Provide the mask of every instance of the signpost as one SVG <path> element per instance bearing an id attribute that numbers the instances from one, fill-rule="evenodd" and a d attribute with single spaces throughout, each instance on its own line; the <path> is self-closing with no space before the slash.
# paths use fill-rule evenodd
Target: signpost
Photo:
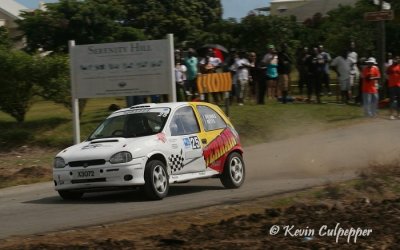
<path id="1" fill-rule="evenodd" d="M 393 20 L 394 18 L 394 12 L 391 10 L 381 10 L 383 11 L 371 12 L 366 12 L 364 15 L 364 19 L 367 21 L 378 21 Z"/>
<path id="2" fill-rule="evenodd" d="M 383 88 L 383 93 L 386 93 L 386 85 L 385 87 L 386 77 L 383 72 L 385 71 L 386 49 L 386 34 L 385 21 L 392 20 L 394 19 L 394 12 L 391 10 L 387 10 L 390 6 L 390 4 L 386 3 L 382 0 L 377 0 L 375 1 L 380 7 L 380 11 L 372 12 L 366 12 L 364 15 L 364 20 L 369 21 L 377 22 L 378 31 L 377 33 L 378 55 L 378 61 L 379 67 L 382 73 L 380 80 L 380 84 Z"/>
<path id="3" fill-rule="evenodd" d="M 79 98 L 91 98 L 113 96 L 130 96 L 145 95 L 168 94 L 171 101 L 176 101 L 176 93 L 174 65 L 174 56 L 173 35 L 169 34 L 165 40 L 154 40 L 117 43 L 94 44 L 84 45 L 75 45 L 75 41 L 70 41 L 69 46 L 71 74 L 71 85 L 73 112 L 74 144 L 80 143 L 79 112 Z"/>

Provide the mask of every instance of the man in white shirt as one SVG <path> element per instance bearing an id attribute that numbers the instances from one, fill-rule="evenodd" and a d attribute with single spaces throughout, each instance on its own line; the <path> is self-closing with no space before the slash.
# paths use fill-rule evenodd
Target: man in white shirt
<path id="1" fill-rule="evenodd" d="M 177 61 L 175 64 L 175 75 L 176 87 L 177 97 L 177 101 L 185 101 L 186 97 L 185 99 L 184 85 L 186 81 L 186 74 L 187 68 L 181 61 Z"/>
<path id="2" fill-rule="evenodd" d="M 360 71 L 358 67 L 358 55 L 356 51 L 355 50 L 355 43 L 351 42 L 350 46 L 350 50 L 348 53 L 347 57 L 352 63 L 350 77 L 350 85 L 352 90 L 352 94 L 356 96 L 356 102 L 359 102 L 361 98 L 360 99 L 361 94 L 359 80 L 360 82 Z"/>
<path id="3" fill-rule="evenodd" d="M 333 67 L 337 74 L 341 92 L 342 102 L 347 104 L 351 95 L 351 84 L 350 82 L 352 66 L 352 60 L 349 59 L 347 55 L 348 55 L 347 51 L 332 60 L 331 65 Z"/>
<path id="4" fill-rule="evenodd" d="M 250 67 L 250 63 L 246 57 L 245 59 L 245 52 L 241 51 L 239 53 L 239 58 L 235 61 L 234 66 L 237 70 L 236 69 L 237 81 L 237 85 L 236 83 L 237 88 L 236 91 L 238 99 L 238 102 L 240 106 L 244 105 L 244 98 L 248 95 L 249 73 L 248 67 Z"/>

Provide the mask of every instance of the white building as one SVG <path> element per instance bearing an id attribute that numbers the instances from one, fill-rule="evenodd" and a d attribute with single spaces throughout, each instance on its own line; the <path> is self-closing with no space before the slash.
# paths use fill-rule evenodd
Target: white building
<path id="1" fill-rule="evenodd" d="M 11 38 L 19 37 L 22 33 L 18 30 L 18 26 L 15 21 L 21 19 L 20 15 L 21 11 L 26 11 L 30 10 L 26 7 L 13 0 L 0 0 L 0 27 L 4 27 L 7 28 Z M 16 47 L 21 47 L 22 45 L 22 41 L 16 44 Z"/>
<path id="2" fill-rule="evenodd" d="M 271 15 L 279 15 L 308 3 L 311 0 L 271 0 L 269 10 Z"/>
<path id="3" fill-rule="evenodd" d="M 309 18 L 313 17 L 314 15 L 318 13 L 325 17 L 327 12 L 334 9 L 339 7 L 340 5 L 344 6 L 349 5 L 354 6 L 357 0 L 271 0 L 269 8 L 270 15 L 287 16 L 295 16 L 299 22 L 303 22 Z"/>

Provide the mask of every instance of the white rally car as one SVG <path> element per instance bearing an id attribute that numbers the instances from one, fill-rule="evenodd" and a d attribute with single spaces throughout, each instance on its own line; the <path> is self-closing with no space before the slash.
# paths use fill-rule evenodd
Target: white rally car
<path id="1" fill-rule="evenodd" d="M 238 188 L 243 184 L 245 176 L 245 165 L 242 157 L 243 151 L 240 143 L 238 134 L 229 120 L 217 106 L 208 103 L 196 102 L 184 102 L 180 103 L 142 104 L 119 110 L 113 113 L 99 125 L 86 141 L 62 150 L 54 159 L 53 176 L 55 188 L 63 199 L 79 199 L 86 192 L 109 190 L 142 186 L 147 196 L 151 199 L 163 199 L 167 194 L 171 183 L 186 182 L 195 179 L 213 177 L 219 177 L 223 185 L 228 188 Z"/>

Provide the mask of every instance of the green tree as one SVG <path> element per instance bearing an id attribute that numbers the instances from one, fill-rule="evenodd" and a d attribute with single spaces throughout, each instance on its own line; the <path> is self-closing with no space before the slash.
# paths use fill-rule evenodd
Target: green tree
<path id="1" fill-rule="evenodd" d="M 291 47 L 295 47 L 298 42 L 295 36 L 295 32 L 299 27 L 295 20 L 295 19 L 289 17 L 267 16 L 257 15 L 250 15 L 245 17 L 240 24 L 240 30 L 237 38 L 240 42 L 237 47 L 251 49 L 260 54 L 266 53 L 268 44 L 273 44 L 279 47 L 284 43 L 288 43 Z"/>
<path id="2" fill-rule="evenodd" d="M 340 54 L 344 49 L 348 49 L 351 41 L 355 41 L 357 48 L 357 52 L 361 55 L 370 55 L 372 51 L 376 50 L 375 40 L 376 36 L 376 23 L 370 22 L 364 20 L 364 12 L 374 11 L 375 6 L 371 3 L 361 1 L 354 6 L 356 7 L 342 6 L 327 13 L 329 15 L 321 26 L 321 30 L 324 34 L 326 40 L 321 42 L 327 47 L 331 49 L 336 54 Z"/>
<path id="3" fill-rule="evenodd" d="M 32 12 L 25 12 L 20 16 L 24 17 L 18 21 L 19 27 L 24 33 L 27 39 L 27 50 L 33 52 L 40 48 L 53 51 L 68 51 L 68 40 L 75 40 L 77 44 L 83 44 L 113 42 L 135 40 L 141 40 L 145 38 L 143 32 L 132 27 L 126 27 L 122 24 L 125 22 L 126 8 L 122 5 L 120 0 L 88 0 L 84 1 L 74 0 L 61 0 L 57 3 L 51 3 L 47 4 L 47 10 L 36 10 Z"/>
<path id="4" fill-rule="evenodd" d="M 11 48 L 11 43 L 12 45 L 11 39 L 10 41 L 8 30 L 3 26 L 1 27 L 0 28 L 0 48 L 7 48 L 5 49 Z"/>
<path id="5" fill-rule="evenodd" d="M 0 110 L 12 116 L 20 123 L 24 121 L 26 113 L 29 109 L 31 105 L 34 93 L 35 71 L 35 63 L 32 57 L 24 52 L 14 50 L 12 51 L 4 49 L 0 49 Z"/>
<path id="6" fill-rule="evenodd" d="M 222 7 L 219 0 L 150 0 L 146 1 L 140 0 L 61 0 L 57 3 L 48 3 L 46 11 L 39 10 L 22 13 L 22 19 L 17 22 L 27 38 L 27 51 L 34 52 L 39 48 L 55 51 L 67 51 L 68 40 L 75 40 L 77 44 L 84 44 L 166 38 L 166 34 L 173 33 L 177 42 L 191 42 L 195 41 L 206 32 L 212 24 L 222 20 Z"/>
<path id="7" fill-rule="evenodd" d="M 400 55 L 400 5 L 400 1 L 390 0 L 391 1 L 386 1 L 391 3 L 392 10 L 394 11 L 394 16 L 395 16 L 394 20 L 388 21 L 386 21 L 386 32 L 387 42 L 386 47 L 387 45 L 387 51 L 389 51 L 396 55 Z"/>
<path id="8" fill-rule="evenodd" d="M 36 65 L 35 63 L 37 69 L 35 73 L 37 81 L 36 82 L 37 89 L 36 94 L 47 100 L 49 100 L 62 105 L 72 112 L 72 105 L 71 86 L 69 64 L 69 59 L 67 55 L 61 54 L 56 54 L 43 57 L 37 56 L 35 57 Z M 86 99 L 79 99 L 80 110 L 81 115 L 86 104 Z"/>
<path id="9" fill-rule="evenodd" d="M 186 41 L 192 43 L 198 40 L 205 32 L 209 30 L 209 27 L 222 19 L 222 6 L 219 0 L 170 0 L 166 1 L 162 0 L 124 0 L 128 10 L 128 14 L 126 20 L 125 25 L 141 29 L 152 39 L 158 39 L 165 38 L 166 34 L 173 33 L 178 42 Z"/>
<path id="10" fill-rule="evenodd" d="M 192 39 L 196 39 L 192 47 L 198 48 L 205 44 L 210 43 L 215 43 L 220 44 L 228 48 L 236 48 L 240 45 L 239 35 L 241 31 L 240 27 L 241 27 L 239 23 L 234 19 L 229 19 L 227 20 L 222 20 L 210 25 L 208 32 L 204 32 L 198 37 Z"/>
<path id="11" fill-rule="evenodd" d="M 373 4 L 372 0 L 359 0 L 355 6 L 341 6 L 328 12 L 326 17 L 317 14 L 312 18 L 305 21 L 303 28 L 303 33 L 298 37 L 304 45 L 312 45 L 325 44 L 323 45 L 336 55 L 342 53 L 344 49 L 348 49 L 351 41 L 356 43 L 358 54 L 364 56 L 377 56 L 377 39 L 378 29 L 377 22 L 366 21 L 363 15 L 367 12 L 378 11 L 379 7 Z M 396 17 L 400 12 L 400 3 L 397 1 L 391 1 L 392 7 L 395 13 L 396 20 L 386 22 L 387 32 L 386 31 L 387 43 L 387 50 L 392 52 L 399 53 L 400 29 L 399 23 L 400 18 Z"/>

